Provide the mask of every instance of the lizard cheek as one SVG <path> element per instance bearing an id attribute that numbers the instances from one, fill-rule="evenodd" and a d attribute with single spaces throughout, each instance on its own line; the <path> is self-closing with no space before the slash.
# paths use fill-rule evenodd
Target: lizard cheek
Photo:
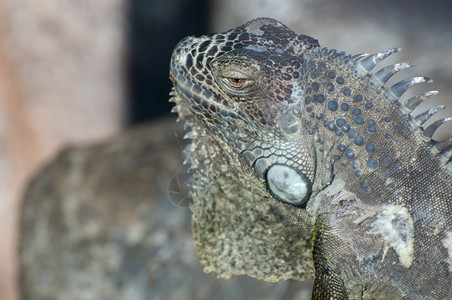
<path id="1" fill-rule="evenodd" d="M 269 168 L 266 176 L 268 188 L 271 194 L 279 200 L 286 203 L 296 206 L 300 206 L 306 203 L 309 197 L 311 190 L 311 184 L 310 180 L 296 169 L 283 165 L 274 165 Z"/>

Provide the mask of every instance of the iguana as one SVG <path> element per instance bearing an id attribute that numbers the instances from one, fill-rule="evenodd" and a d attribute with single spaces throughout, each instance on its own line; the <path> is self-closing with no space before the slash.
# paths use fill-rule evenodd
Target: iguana
<path id="1" fill-rule="evenodd" d="M 191 129 L 185 137 L 193 140 L 185 150 L 191 173 L 192 227 L 197 252 L 206 272 L 215 271 L 222 278 L 243 274 L 269 281 L 312 278 L 315 269 L 312 299 L 452 299 L 452 138 L 437 142 L 432 139 L 435 130 L 451 118 L 440 119 L 423 129 L 425 122 L 444 106 L 436 106 L 414 117 L 410 114 L 419 104 L 434 95 L 434 90 L 411 98 L 402 104 L 398 99 L 411 87 L 431 80 L 425 77 L 412 77 L 390 86 L 386 84 L 391 76 L 414 65 L 405 61 L 373 71 L 377 64 L 400 49 L 396 48 L 370 55 L 366 54 L 350 55 L 320 46 L 317 40 L 305 35 L 299 35 L 278 21 L 267 18 L 259 18 L 223 33 L 185 38 L 174 49 L 170 65 L 170 77 L 174 86 L 170 99 L 176 104 L 174 109 Z"/>

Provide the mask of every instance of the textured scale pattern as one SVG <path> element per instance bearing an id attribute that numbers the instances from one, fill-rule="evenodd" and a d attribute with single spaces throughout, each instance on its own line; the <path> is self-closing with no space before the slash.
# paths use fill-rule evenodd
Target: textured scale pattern
<path id="1" fill-rule="evenodd" d="M 396 48 L 370 55 L 364 54 L 352 55 L 322 47 L 311 37 L 297 34 L 276 20 L 261 17 L 224 33 L 183 39 L 175 48 L 170 65 L 170 77 L 174 85 L 171 99 L 176 105 L 174 109 L 192 130 L 186 135 L 193 141 L 185 150 L 191 173 L 192 226 L 197 252 L 206 272 L 215 272 L 223 278 L 244 274 L 268 281 L 311 278 L 316 270 L 312 299 L 452 299 L 452 138 L 439 142 L 432 139 L 436 129 L 452 118 L 441 119 L 424 128 L 424 123 L 445 106 L 436 106 L 416 116 L 410 114 L 417 106 L 438 92 L 430 91 L 404 101 L 398 101 L 410 87 L 432 81 L 427 77 L 415 77 L 402 80 L 391 86 L 386 85 L 391 76 L 415 65 L 405 62 L 378 68 L 379 62 L 401 50 Z"/>

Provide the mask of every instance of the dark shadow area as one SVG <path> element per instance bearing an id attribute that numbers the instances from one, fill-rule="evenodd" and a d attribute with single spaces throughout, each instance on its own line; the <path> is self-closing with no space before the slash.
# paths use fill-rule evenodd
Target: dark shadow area
<path id="1" fill-rule="evenodd" d="M 155 0 L 131 0 L 129 5 L 130 9 L 127 39 L 128 44 L 127 59 L 127 72 L 128 98 L 128 125 L 136 124 L 169 113 L 172 106 L 167 100 L 171 87 L 168 72 L 170 58 L 172 50 L 179 40 L 188 35 L 198 35 L 207 33 L 208 1 L 182 0 L 171 0 L 167 1 Z"/>

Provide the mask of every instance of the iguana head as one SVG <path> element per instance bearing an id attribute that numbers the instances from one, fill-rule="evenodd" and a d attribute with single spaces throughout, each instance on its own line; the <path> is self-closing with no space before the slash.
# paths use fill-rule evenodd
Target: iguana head
<path id="1" fill-rule="evenodd" d="M 319 45 L 317 41 L 304 35 L 298 35 L 282 24 L 272 19 L 260 18 L 226 32 L 207 36 L 185 38 L 176 47 L 173 53 L 170 68 L 170 76 L 174 86 L 171 100 L 176 103 L 175 110 L 191 129 L 187 136 L 193 140 L 185 152 L 190 163 L 193 204 L 192 229 L 199 258 L 206 272 L 215 272 L 222 277 L 244 274 L 268 281 L 295 278 L 312 278 L 313 272 L 310 250 L 313 224 L 303 209 L 312 191 L 315 168 L 315 149 L 302 140 L 308 135 L 300 120 L 300 102 L 301 90 L 299 81 L 302 76 L 303 53 Z"/>
<path id="2" fill-rule="evenodd" d="M 278 200 L 297 206 L 304 206 L 311 192 L 316 166 L 316 157 L 306 125 L 302 123 L 302 99 L 304 87 L 301 79 L 306 75 L 301 66 L 305 63 L 303 54 L 318 45 L 317 41 L 305 35 L 298 35 L 282 24 L 272 19 L 262 18 L 254 20 L 227 32 L 197 38 L 189 37 L 180 42 L 174 51 L 171 64 L 171 77 L 174 83 L 175 90 L 200 123 L 210 130 L 224 142 L 225 152 L 236 152 L 243 163 L 239 168 L 246 168 L 255 175 L 257 185 L 264 196 L 269 193 Z"/>

